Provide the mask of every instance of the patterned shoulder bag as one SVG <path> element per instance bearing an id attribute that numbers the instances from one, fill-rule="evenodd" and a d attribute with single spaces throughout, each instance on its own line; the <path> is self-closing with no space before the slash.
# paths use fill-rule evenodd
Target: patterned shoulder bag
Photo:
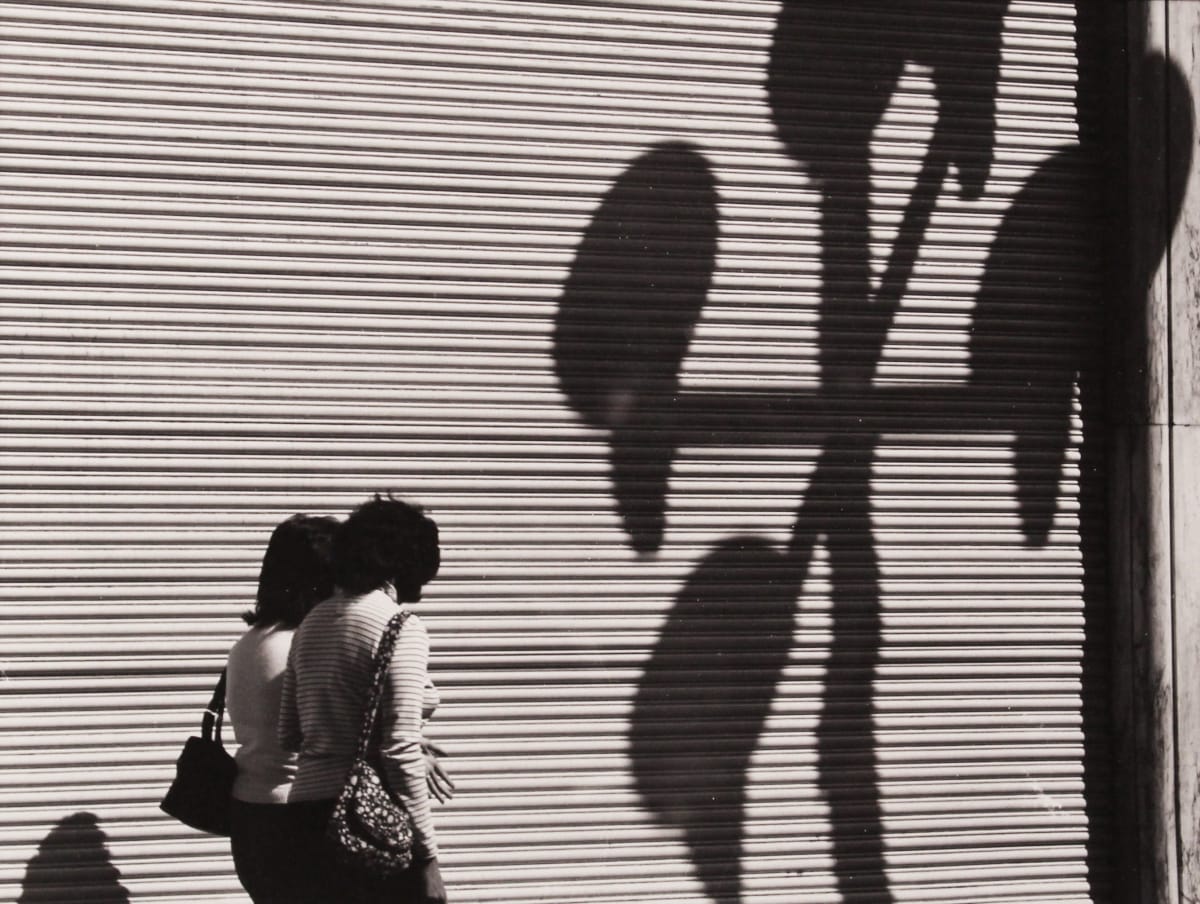
<path id="1" fill-rule="evenodd" d="M 412 863 L 414 839 L 411 817 L 404 805 L 387 787 L 384 779 L 368 759 L 368 748 L 377 718 L 385 679 L 397 636 L 409 613 L 400 612 L 390 620 L 379 643 L 373 662 L 373 673 L 354 761 L 326 828 L 326 837 L 332 843 L 336 860 L 347 868 L 374 878 L 386 878 L 407 869 Z"/>

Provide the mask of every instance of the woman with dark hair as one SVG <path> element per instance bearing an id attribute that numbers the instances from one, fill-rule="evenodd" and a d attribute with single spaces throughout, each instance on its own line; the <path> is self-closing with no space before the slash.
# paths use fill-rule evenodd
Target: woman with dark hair
<path id="1" fill-rule="evenodd" d="M 256 904 L 294 901 L 290 880 L 292 850 L 287 846 L 279 829 L 286 824 L 285 806 L 297 769 L 297 756 L 279 746 L 278 727 L 283 678 L 294 631 L 312 607 L 332 593 L 332 545 L 338 519 L 295 514 L 277 526 L 272 534 L 261 566 L 255 607 L 242 616 L 250 627 L 230 651 L 227 664 L 227 712 L 239 747 L 235 756 L 237 767 L 231 814 L 231 847 L 238 878 Z"/>
<path id="2" fill-rule="evenodd" d="M 353 511 L 335 536 L 333 562 L 336 590 L 332 598 L 315 607 L 296 633 L 284 678 L 280 731 L 284 748 L 299 752 L 298 772 L 289 800 L 309 896 L 296 900 L 402 904 L 444 904 L 445 892 L 437 861 L 438 851 L 431 818 L 429 777 L 422 749 L 422 727 L 439 702 L 428 676 L 429 643 L 425 625 L 411 613 L 399 633 L 386 677 L 372 751 L 392 792 L 404 803 L 413 820 L 415 849 L 413 866 L 390 880 L 371 880 L 354 875 L 337 864 L 322 839 L 335 802 L 353 761 L 361 727 L 375 651 L 391 617 L 419 602 L 423 586 L 437 574 L 440 558 L 437 525 L 416 505 L 378 495 Z"/>

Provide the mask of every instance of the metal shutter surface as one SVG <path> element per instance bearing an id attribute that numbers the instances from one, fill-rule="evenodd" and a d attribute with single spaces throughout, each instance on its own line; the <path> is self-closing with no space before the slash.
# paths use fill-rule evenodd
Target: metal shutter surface
<path id="1" fill-rule="evenodd" d="M 1095 257 L 1077 197 L 1089 173 L 1078 144 L 1076 23 L 1069 3 L 1011 2 L 1000 24 L 993 153 L 979 197 L 963 198 L 952 167 L 929 203 L 895 315 L 869 347 L 878 317 L 821 306 L 863 275 L 845 263 L 860 252 L 877 292 L 905 235 L 949 78 L 975 79 L 987 3 L 858 4 L 802 35 L 804 63 L 772 49 L 780 4 L 739 0 L 559 3 L 408 0 L 387 5 L 126 0 L 116 3 L 6 3 L 3 34 L 3 447 L 0 451 L 0 659 L 6 684 L 0 715 L 0 899 L 242 902 L 225 842 L 176 827 L 156 807 L 250 599 L 269 529 L 292 511 L 343 513 L 378 488 L 427 504 L 442 525 L 444 567 L 424 602 L 443 701 L 433 734 L 450 749 L 459 797 L 435 815 L 454 902 L 1077 902 L 1102 899 L 1104 815 L 1086 726 L 1104 709 L 1102 682 L 1091 683 L 1102 515 L 1080 414 L 1088 387 L 1062 392 L 1062 338 L 1097 349 Z M 900 43 L 908 48 L 871 138 L 866 226 L 842 218 L 863 97 L 817 48 L 868 69 Z M 661 277 L 626 272 L 640 235 L 666 243 Z M 712 272 L 697 309 L 681 313 L 677 276 Z M 947 140 L 951 157 L 994 124 L 967 114 Z M 586 303 L 641 285 L 608 322 Z M 828 155 L 809 169 L 790 152 L 811 145 Z M 641 364 L 650 378 L 614 386 L 622 367 Z M 791 143 L 772 116 L 810 129 Z M 639 180 L 641 195 L 621 209 L 618 189 Z M 875 362 L 866 383 L 844 364 Z M 603 234 L 604 210 L 629 217 Z"/>

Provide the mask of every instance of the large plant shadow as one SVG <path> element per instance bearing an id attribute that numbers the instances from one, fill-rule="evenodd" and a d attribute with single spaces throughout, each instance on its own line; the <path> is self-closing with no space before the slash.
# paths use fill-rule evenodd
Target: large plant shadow
<path id="1" fill-rule="evenodd" d="M 666 486 L 675 452 L 684 445 L 806 444 L 824 436 L 822 451 L 797 511 L 791 541 L 780 549 L 755 536 L 730 537 L 702 559 L 674 601 L 639 682 L 631 718 L 630 749 L 636 787 L 655 817 L 681 831 L 704 889 L 715 901 L 741 901 L 748 771 L 790 652 L 796 606 L 818 542 L 829 554 L 833 631 L 816 734 L 818 780 L 829 810 L 837 891 L 847 904 L 886 904 L 890 901 L 873 707 L 882 632 L 880 563 L 873 532 L 871 482 L 877 446 L 885 433 L 1010 436 L 1020 537 L 1032 549 L 1051 543 L 1072 436 L 1073 411 L 1081 418 L 1079 516 L 1084 576 L 1083 700 L 1107 700 L 1104 684 L 1104 398 L 1099 322 L 1106 288 L 1095 275 L 1101 247 L 1096 134 L 1083 128 L 1080 143 L 1052 151 L 1013 198 L 988 253 L 971 326 L 968 381 L 959 385 L 878 385 L 874 378 L 889 327 L 906 289 L 937 198 L 954 184 L 966 200 L 981 196 L 994 155 L 993 124 L 1006 0 L 983 0 L 959 19 L 952 4 L 914 0 L 876 5 L 784 0 L 771 47 L 766 87 L 778 135 L 790 156 L 821 192 L 820 387 L 781 394 L 680 391 L 679 373 L 715 267 L 718 187 L 698 150 L 680 144 L 662 145 L 639 158 L 609 192 L 585 235 L 560 304 L 554 354 L 561 384 L 573 406 L 591 425 L 607 429 L 616 508 L 634 549 L 647 554 L 660 548 L 667 516 Z M 870 143 L 907 61 L 929 67 L 939 114 L 878 289 L 870 286 Z M 1105 868 L 1099 814 L 1109 797 L 1105 708 L 1084 702 L 1084 799 L 1094 834 L 1088 845 L 1089 882 L 1102 883 Z M 1093 84 L 1081 78 L 1080 107 L 1105 102 Z M 913 41 L 950 31 L 957 42 Z"/>

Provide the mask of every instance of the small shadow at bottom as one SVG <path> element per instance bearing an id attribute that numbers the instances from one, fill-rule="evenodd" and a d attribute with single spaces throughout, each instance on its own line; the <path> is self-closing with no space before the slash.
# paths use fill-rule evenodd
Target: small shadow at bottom
<path id="1" fill-rule="evenodd" d="M 69 901 L 75 904 L 129 904 L 129 893 L 120 882 L 121 874 L 111 861 L 106 835 L 100 827 L 96 816 L 88 812 L 79 812 L 61 820 L 39 845 L 38 852 L 28 863 L 17 904 L 44 904 Z"/>

